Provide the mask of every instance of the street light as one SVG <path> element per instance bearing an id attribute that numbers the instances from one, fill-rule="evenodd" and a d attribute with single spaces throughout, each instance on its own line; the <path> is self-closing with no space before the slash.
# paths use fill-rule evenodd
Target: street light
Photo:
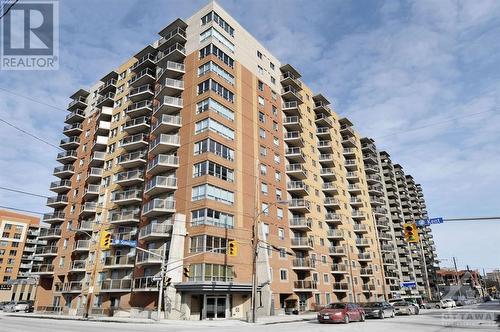
<path id="1" fill-rule="evenodd" d="M 263 214 L 267 212 L 271 206 L 282 205 L 288 205 L 290 201 L 286 200 L 280 200 L 275 202 L 267 204 L 267 207 L 260 212 L 255 214 L 252 224 L 252 239 L 253 249 L 252 279 L 252 286 L 251 299 L 252 315 L 251 322 L 255 324 L 257 320 L 256 317 L 257 307 L 256 302 L 257 280 L 256 269 L 257 271 L 257 266 L 258 246 L 259 239 L 258 234 L 258 218 Z M 258 207 L 256 207 L 255 212 L 256 212 Z"/>

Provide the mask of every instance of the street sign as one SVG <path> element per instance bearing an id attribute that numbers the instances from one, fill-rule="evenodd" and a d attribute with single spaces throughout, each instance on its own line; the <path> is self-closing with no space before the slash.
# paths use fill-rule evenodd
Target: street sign
<path id="1" fill-rule="evenodd" d="M 428 226 L 434 224 L 442 224 L 444 221 L 442 217 L 438 217 L 436 218 L 424 219 L 416 220 L 416 225 L 419 227 Z"/>
<path id="2" fill-rule="evenodd" d="M 159 276 L 155 276 L 151 279 L 154 281 L 161 281 L 162 279 L 163 278 Z"/>
<path id="3" fill-rule="evenodd" d="M 416 282 L 412 281 L 408 282 L 401 282 L 400 284 L 401 288 L 416 288 Z"/>
<path id="4" fill-rule="evenodd" d="M 135 247 L 137 246 L 137 241 L 133 240 L 127 240 L 113 239 L 112 242 L 113 245 L 122 245 L 126 246 Z"/>

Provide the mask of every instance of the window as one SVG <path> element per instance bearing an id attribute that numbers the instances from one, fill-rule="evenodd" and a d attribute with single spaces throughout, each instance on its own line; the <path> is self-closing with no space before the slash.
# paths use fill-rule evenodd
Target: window
<path id="1" fill-rule="evenodd" d="M 205 175 L 209 175 L 214 176 L 226 181 L 230 182 L 234 182 L 234 174 L 233 170 L 208 160 L 195 164 L 193 167 L 193 177 L 197 177 Z"/>
<path id="2" fill-rule="evenodd" d="M 200 34 L 200 42 L 204 42 L 206 40 L 210 37 L 214 38 L 222 44 L 228 49 L 232 52 L 234 53 L 235 49 L 235 45 L 218 31 L 218 30 L 213 27 L 211 27 Z"/>
<path id="3" fill-rule="evenodd" d="M 259 151 L 260 151 L 260 155 L 262 156 L 266 156 L 267 154 L 267 148 L 263 146 L 260 146 Z"/>
<path id="4" fill-rule="evenodd" d="M 265 195 L 269 194 L 268 193 L 268 187 L 267 183 L 262 182 L 261 185 L 261 192 Z"/>
<path id="5" fill-rule="evenodd" d="M 220 103 L 215 100 L 211 98 L 207 98 L 197 104 L 197 109 L 196 114 L 199 114 L 209 110 L 213 111 L 224 117 L 229 120 L 234 121 L 234 112 Z"/>
<path id="6" fill-rule="evenodd" d="M 283 209 L 281 208 L 277 208 L 277 215 L 278 219 L 281 219 L 279 220 L 283 219 Z"/>
<path id="7" fill-rule="evenodd" d="M 221 50 L 214 45 L 210 44 L 205 47 L 199 51 L 199 55 L 200 59 L 202 59 L 210 54 L 211 54 L 215 55 L 218 59 L 222 61 L 227 65 L 232 68 L 234 68 L 234 60 L 229 56 Z"/>
<path id="8" fill-rule="evenodd" d="M 262 229 L 263 237 L 265 241 L 268 240 L 269 236 L 269 225 L 265 223 L 263 224 L 262 225 Z"/>
<path id="9" fill-rule="evenodd" d="M 207 25 L 210 21 L 214 21 L 216 23 L 227 32 L 230 36 L 234 37 L 234 29 L 214 11 L 211 11 L 211 12 L 204 16 L 201 20 L 202 25 Z"/>
<path id="10" fill-rule="evenodd" d="M 267 176 L 267 166 L 263 164 L 260 164 L 260 174 L 265 176 L 266 174 Z"/>
<path id="11" fill-rule="evenodd" d="M 259 91 L 264 91 L 264 84 L 263 82 L 259 80 L 258 83 L 258 87 Z"/>
<path id="12" fill-rule="evenodd" d="M 327 304 L 331 303 L 331 294 L 327 293 L 325 295 L 326 300 L 326 304 Z"/>
<path id="13" fill-rule="evenodd" d="M 269 214 L 269 204 L 267 203 L 261 203 L 261 210 L 262 214 L 266 215 L 267 217 Z"/>
<path id="14" fill-rule="evenodd" d="M 194 150 L 194 156 L 202 153 L 209 152 L 213 153 L 227 160 L 234 161 L 234 150 L 212 139 L 208 138 L 201 141 L 195 143 Z"/>
<path id="15" fill-rule="evenodd" d="M 208 225 L 213 226 L 224 228 L 233 228 L 234 224 L 234 219 L 233 215 L 214 210 L 208 208 L 196 210 L 191 212 L 191 222 L 192 226 L 204 225 Z"/>
<path id="16" fill-rule="evenodd" d="M 234 202 L 234 193 L 230 191 L 208 184 L 204 184 L 202 185 L 196 186 L 192 188 L 192 201 L 195 201 L 203 199 L 207 199 L 221 202 L 227 204 L 232 205 Z"/>
<path id="17" fill-rule="evenodd" d="M 234 131 L 230 128 L 217 121 L 210 118 L 207 118 L 200 121 L 195 124 L 195 134 L 201 133 L 202 132 L 208 130 L 215 132 L 223 136 L 228 139 L 233 140 L 234 138 Z"/>
<path id="18" fill-rule="evenodd" d="M 324 284 L 328 284 L 329 282 L 329 274 L 325 273 L 323 275 L 323 280 Z"/>
<path id="19" fill-rule="evenodd" d="M 263 112 L 259 112 L 258 118 L 259 116 L 259 122 L 264 123 L 265 123 L 265 114 Z"/>
<path id="20" fill-rule="evenodd" d="M 207 91 L 211 90 L 215 92 L 223 98 L 227 100 L 227 101 L 234 102 L 234 93 L 224 87 L 214 80 L 212 79 L 208 79 L 198 85 L 198 95 L 199 95 Z"/>
<path id="21" fill-rule="evenodd" d="M 221 281 L 226 282 L 233 281 L 234 275 L 233 266 L 224 265 L 218 264 L 201 263 L 197 264 L 191 264 L 189 268 L 190 274 L 189 281 Z"/>
<path id="22" fill-rule="evenodd" d="M 278 123 L 275 121 L 273 121 L 273 129 L 274 131 L 278 131 Z"/>
<path id="23" fill-rule="evenodd" d="M 258 102 L 260 106 L 264 106 L 265 105 L 265 101 L 263 97 L 262 96 L 258 96 Z"/>
<path id="24" fill-rule="evenodd" d="M 190 252 L 193 253 L 211 251 L 215 253 L 225 253 L 227 245 L 226 237 L 224 238 L 208 235 L 201 235 L 199 236 L 195 236 L 191 237 L 190 248 Z M 217 249 L 222 248 L 224 249 Z"/>
<path id="25" fill-rule="evenodd" d="M 280 162 L 280 155 L 276 154 L 274 154 L 274 160 L 276 164 L 279 164 Z"/>
<path id="26" fill-rule="evenodd" d="M 279 146 L 279 138 L 277 137 L 273 137 L 273 143 L 275 146 Z"/>
<path id="27" fill-rule="evenodd" d="M 324 254 L 323 256 L 322 254 L 321 259 L 322 264 L 326 264 L 327 262 L 327 258 Z"/>
<path id="28" fill-rule="evenodd" d="M 261 66 L 257 66 L 259 67 L 256 69 L 258 69 L 258 73 L 260 74 L 264 74 L 264 71 L 262 67 Z"/>
<path id="29" fill-rule="evenodd" d="M 316 293 L 314 294 L 315 302 L 318 306 L 319 304 L 320 306 L 321 302 L 320 294 Z"/>
<path id="30" fill-rule="evenodd" d="M 279 171 L 275 171 L 275 180 L 278 182 L 282 181 L 281 180 L 281 173 Z"/>
<path id="31" fill-rule="evenodd" d="M 279 257 L 282 258 L 286 258 L 286 249 L 284 248 L 279 248 Z"/>
<path id="32" fill-rule="evenodd" d="M 259 136 L 261 139 L 265 139 L 266 137 L 266 132 L 263 128 L 259 128 Z"/>
<path id="33" fill-rule="evenodd" d="M 262 59 L 262 53 L 259 51 L 257 51 L 257 57 L 260 59 Z"/>
<path id="34" fill-rule="evenodd" d="M 276 79 L 275 78 L 271 76 L 271 82 L 272 84 L 276 84 Z"/>
<path id="35" fill-rule="evenodd" d="M 278 236 L 280 240 L 284 240 L 285 238 L 285 234 L 284 229 L 280 228 L 278 228 Z"/>
<path id="36" fill-rule="evenodd" d="M 276 188 L 275 191 L 275 195 L 277 200 L 281 200 L 282 196 L 282 192 L 281 189 Z"/>
<path id="37" fill-rule="evenodd" d="M 284 269 L 280 269 L 280 281 L 288 281 L 288 270 Z"/>
<path id="38" fill-rule="evenodd" d="M 210 72 L 210 71 L 215 73 L 231 84 L 234 85 L 235 81 L 234 76 L 221 67 L 213 61 L 209 61 L 198 68 L 198 75 L 199 77 L 204 75 L 208 72 Z"/>
<path id="39" fill-rule="evenodd" d="M 10 250 L 9 253 L 10 256 L 16 256 L 17 254 L 17 250 Z"/>

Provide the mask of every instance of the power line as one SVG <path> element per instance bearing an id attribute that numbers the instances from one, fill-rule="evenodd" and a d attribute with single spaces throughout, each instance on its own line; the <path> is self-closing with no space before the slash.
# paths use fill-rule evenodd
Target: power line
<path id="1" fill-rule="evenodd" d="M 40 104 L 54 109 L 66 112 L 68 112 L 68 110 L 49 104 L 46 103 L 28 96 L 6 89 L 2 87 L 0 87 L 0 90 L 21 98 Z"/>
<path id="2" fill-rule="evenodd" d="M 14 3 L 11 4 L 4 13 L 0 16 L 0 20 L 4 17 L 19 0 L 14 0 Z"/>
<path id="3" fill-rule="evenodd" d="M 477 221 L 496 220 L 500 220 L 500 217 L 469 217 L 467 218 L 451 218 L 443 219 L 443 221 L 452 221 L 450 222 L 459 221 Z"/>
<path id="4" fill-rule="evenodd" d="M 50 198 L 49 196 L 37 194 L 21 190 L 0 186 L 0 189 L 3 190 L 14 192 L 27 195 L 44 198 Z"/>
<path id="5" fill-rule="evenodd" d="M 65 151 L 63 149 L 58 146 L 51 143 L 23 129 L 18 127 L 11 123 L 1 118 L 0 117 L 0 122 L 2 122 L 15 129 L 37 140 L 44 143 L 61 151 Z"/>
<path id="6" fill-rule="evenodd" d="M 12 207 L 0 205 L 0 208 L 8 209 L 16 211 L 25 212 L 40 215 L 44 215 L 44 213 L 34 211 L 23 209 Z"/>

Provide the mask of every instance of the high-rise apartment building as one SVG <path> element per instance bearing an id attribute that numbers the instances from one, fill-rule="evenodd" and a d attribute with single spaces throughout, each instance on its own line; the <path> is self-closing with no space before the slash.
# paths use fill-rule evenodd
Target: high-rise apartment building
<path id="1" fill-rule="evenodd" d="M 308 310 L 335 301 L 363 302 L 388 297 L 385 253 L 391 239 L 377 230 L 390 224 L 380 175 L 381 160 L 364 157 L 365 147 L 350 121 L 337 115 L 323 95 L 313 92 L 300 78 L 300 74 L 291 64 L 282 64 L 216 3 L 211 3 L 186 20 L 177 19 L 158 33 L 161 37 L 105 76 L 88 90 L 79 90 L 72 97 L 60 147 L 66 149 L 56 157 L 61 164 L 53 172 L 60 180 L 52 183 L 51 188 L 57 195 L 46 203 L 55 210 L 42 218 L 52 226 L 47 232 L 48 245 L 39 252 L 43 260 L 35 271 L 41 276 L 37 306 L 72 313 L 119 314 L 142 315 L 141 311 L 154 310 L 158 299 L 158 276 L 165 260 L 169 284 L 165 292 L 167 317 L 191 319 L 210 318 L 244 318 L 251 309 L 253 238 L 254 224 L 257 231 L 257 259 L 256 264 L 258 313 L 262 315 L 288 309 Z M 104 250 L 98 245 L 104 231 L 112 233 L 112 246 Z M 238 245 L 236 257 L 226 255 L 227 242 L 235 239 Z"/>

